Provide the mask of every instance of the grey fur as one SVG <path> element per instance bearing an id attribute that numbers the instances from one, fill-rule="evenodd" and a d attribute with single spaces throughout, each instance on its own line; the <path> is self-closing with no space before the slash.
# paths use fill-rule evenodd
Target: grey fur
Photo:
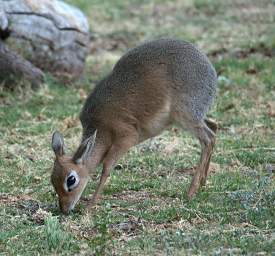
<path id="1" fill-rule="evenodd" d="M 64 140 L 62 135 L 57 131 L 55 131 L 52 136 L 52 148 L 56 155 L 57 156 L 61 156 L 65 153 L 64 150 Z"/>
<path id="2" fill-rule="evenodd" d="M 201 52 L 192 44 L 184 41 L 172 39 L 160 39 L 154 41 L 148 42 L 129 51 L 120 59 L 114 67 L 111 73 L 97 85 L 87 100 L 84 106 L 80 117 L 83 127 L 83 136 L 88 137 L 98 127 L 97 122 L 109 121 L 100 116 L 106 111 L 113 111 L 114 118 L 126 118 L 120 110 L 125 109 L 135 117 L 132 121 L 134 125 L 138 126 L 138 122 L 147 110 L 146 103 L 150 108 L 153 103 L 147 101 L 155 101 L 154 97 L 158 97 L 161 102 L 161 97 L 167 97 L 171 99 L 171 104 L 172 121 L 179 122 L 191 131 L 193 124 L 203 120 L 213 101 L 216 92 L 217 76 L 214 68 L 206 56 Z M 144 91 L 154 83 L 154 79 L 158 83 L 161 79 L 161 84 L 155 84 L 156 89 L 152 95 L 145 94 L 146 100 L 140 91 Z M 152 84 L 145 81 L 143 76 L 152 77 Z M 166 95 L 162 95 L 161 89 Z M 119 111 L 116 105 L 120 106 Z M 184 118 L 185 122 L 181 122 Z"/>

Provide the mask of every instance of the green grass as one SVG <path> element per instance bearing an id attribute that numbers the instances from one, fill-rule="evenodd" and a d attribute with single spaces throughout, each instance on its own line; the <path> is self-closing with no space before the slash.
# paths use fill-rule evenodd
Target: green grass
<path id="1" fill-rule="evenodd" d="M 0 255 L 222 255 L 271 255 L 275 253 L 275 215 L 274 205 L 275 199 L 274 173 L 267 170 L 267 164 L 275 164 L 275 118 L 270 115 L 270 107 L 275 101 L 275 58 L 274 1 L 226 1 L 206 0 L 170 1 L 160 0 L 144 1 L 134 0 L 102 1 L 66 0 L 82 9 L 88 17 L 93 36 L 91 53 L 88 57 L 84 78 L 72 86 L 61 84 L 48 77 L 44 87 L 35 93 L 27 87 L 21 87 L 14 91 L 0 89 Z M 85 100 L 82 93 L 88 94 L 98 80 L 107 73 L 122 54 L 129 48 L 137 45 L 143 41 L 164 36 L 178 37 L 196 43 L 210 58 L 220 75 L 217 99 L 209 115 L 218 122 L 219 128 L 215 150 L 212 160 L 211 171 L 207 184 L 191 202 L 187 200 L 186 193 L 191 177 L 177 170 L 195 165 L 199 158 L 200 149 L 197 141 L 178 127 L 173 127 L 158 137 L 134 148 L 119 162 L 120 167 L 113 170 L 97 208 L 90 214 L 85 213 L 85 205 L 81 201 L 69 217 L 60 216 L 55 194 L 49 180 L 54 156 L 50 144 L 52 132 L 57 129 L 64 134 L 68 152 L 74 151 L 82 133 L 78 115 Z M 100 174 L 99 168 L 84 191 L 84 198 L 92 194 Z"/>

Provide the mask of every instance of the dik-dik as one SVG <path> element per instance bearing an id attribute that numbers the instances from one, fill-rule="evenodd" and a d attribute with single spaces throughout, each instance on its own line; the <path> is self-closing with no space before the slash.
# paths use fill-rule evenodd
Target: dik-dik
<path id="1" fill-rule="evenodd" d="M 190 43 L 183 41 L 171 39 L 161 39 L 145 43 L 127 52 L 116 64 L 110 74 L 97 84 L 85 103 L 80 116 L 83 129 L 82 140 L 78 148 L 72 157 L 65 155 L 63 136 L 58 132 L 53 133 L 52 146 L 56 156 L 51 180 L 59 199 L 60 208 L 63 213 L 67 214 L 73 209 L 80 197 L 87 183 L 90 174 L 98 165 L 103 164 L 103 170 L 95 191 L 89 205 L 94 205 L 112 168 L 123 155 L 132 147 L 146 140 L 159 134 L 173 123 L 177 123 L 183 128 L 191 132 L 200 142 L 202 148 L 200 161 L 195 168 L 195 172 L 188 193 L 189 200 L 193 197 L 201 186 L 205 184 L 209 168 L 209 164 L 215 141 L 216 124 L 204 118 L 213 101 L 216 90 L 217 76 L 215 70 L 206 56 Z"/>

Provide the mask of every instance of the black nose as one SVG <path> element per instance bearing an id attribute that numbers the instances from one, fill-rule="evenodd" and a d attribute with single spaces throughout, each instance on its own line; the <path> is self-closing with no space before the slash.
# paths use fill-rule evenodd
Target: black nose
<path id="1" fill-rule="evenodd" d="M 62 214 L 68 216 L 70 214 L 70 210 L 65 209 L 67 210 L 61 209 Z"/>
<path id="2" fill-rule="evenodd" d="M 70 210 L 69 207 L 65 207 L 61 204 L 59 203 L 61 213 L 64 215 L 69 215 L 70 214 Z"/>

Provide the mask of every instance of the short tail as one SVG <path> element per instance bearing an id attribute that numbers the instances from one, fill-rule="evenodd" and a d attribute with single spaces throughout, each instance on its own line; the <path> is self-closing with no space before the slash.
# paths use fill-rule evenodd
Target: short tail
<path id="1" fill-rule="evenodd" d="M 218 127 L 217 123 L 213 120 L 211 119 L 204 119 L 204 121 L 208 127 L 209 128 L 215 133 L 217 132 Z"/>

